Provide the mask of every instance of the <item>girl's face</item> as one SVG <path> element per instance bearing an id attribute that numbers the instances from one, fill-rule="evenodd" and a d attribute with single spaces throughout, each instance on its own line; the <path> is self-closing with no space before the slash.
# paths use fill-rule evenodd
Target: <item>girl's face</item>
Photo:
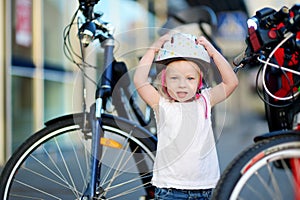
<path id="1" fill-rule="evenodd" d="M 200 70 L 196 63 L 189 61 L 183 60 L 181 61 L 176 61 L 172 62 L 167 66 L 166 75 L 166 84 L 167 90 L 170 96 L 174 99 L 180 102 L 185 102 L 193 100 L 198 89 L 200 76 Z"/>

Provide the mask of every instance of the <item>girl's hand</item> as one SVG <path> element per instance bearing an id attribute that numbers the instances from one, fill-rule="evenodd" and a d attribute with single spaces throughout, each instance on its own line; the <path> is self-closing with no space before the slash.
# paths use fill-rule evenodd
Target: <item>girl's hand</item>
<path id="1" fill-rule="evenodd" d="M 171 39 L 171 36 L 168 34 L 166 34 L 162 36 L 152 44 L 151 49 L 155 49 L 154 50 L 156 54 L 162 47 L 165 42 Z"/>
<path id="2" fill-rule="evenodd" d="M 215 49 L 215 48 L 204 36 L 200 36 L 197 40 L 198 44 L 203 45 L 207 52 L 208 52 L 209 56 L 213 58 L 215 53 L 219 52 Z"/>

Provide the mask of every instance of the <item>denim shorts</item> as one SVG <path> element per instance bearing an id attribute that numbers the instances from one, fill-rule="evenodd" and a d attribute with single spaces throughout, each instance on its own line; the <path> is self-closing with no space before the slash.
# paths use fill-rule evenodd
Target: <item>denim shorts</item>
<path id="1" fill-rule="evenodd" d="M 185 190 L 169 188 L 155 188 L 155 200 L 198 200 L 210 200 L 212 193 L 212 189 L 191 190 Z"/>

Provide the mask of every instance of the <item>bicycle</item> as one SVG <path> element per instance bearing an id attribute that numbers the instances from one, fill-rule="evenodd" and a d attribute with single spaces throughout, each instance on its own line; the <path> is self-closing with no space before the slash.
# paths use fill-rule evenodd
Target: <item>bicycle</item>
<path id="1" fill-rule="evenodd" d="M 102 14 L 94 13 L 94 7 L 100 0 L 79 0 L 79 6 L 73 17 L 71 22 L 64 31 L 64 50 L 69 59 L 81 69 L 85 78 L 93 81 L 85 72 L 85 67 L 93 67 L 84 61 L 83 48 L 93 41 L 98 40 L 104 50 L 104 71 L 99 82 L 95 83 L 97 87 L 95 98 L 95 102 L 87 112 L 85 101 L 83 107 L 84 112 L 59 117 L 45 123 L 45 127 L 27 139 L 13 154 L 3 169 L 0 180 L 0 199 L 80 199 L 84 200 L 93 199 L 149 199 L 153 197 L 153 190 L 151 185 L 152 169 L 156 148 L 157 139 L 150 131 L 142 127 L 149 123 L 139 108 L 135 99 L 132 95 L 129 87 L 130 82 L 125 63 L 116 61 L 114 57 L 114 39 L 110 24 L 101 20 Z M 76 54 L 71 44 L 70 37 L 70 30 L 73 25 L 77 25 L 80 44 L 82 54 Z M 134 113 L 139 122 L 133 122 L 128 115 L 128 110 L 121 101 L 125 96 L 128 100 Z M 118 116 L 109 114 L 110 103 L 114 103 Z M 82 60 L 77 63 L 76 58 Z M 77 24 L 75 22 L 78 16 Z M 78 17 L 81 12 L 82 16 Z"/>
<path id="2" fill-rule="evenodd" d="M 225 169 L 216 187 L 212 199 L 222 199 L 226 200 L 245 199 L 300 199 L 300 100 L 299 96 L 300 92 L 300 66 L 299 62 L 300 46 L 300 5 L 296 4 L 290 8 L 284 6 L 278 11 L 267 7 L 257 11 L 255 16 L 248 19 L 248 34 L 246 38 L 247 49 L 233 61 L 236 66 L 236 71 L 246 66 L 260 66 L 257 75 L 256 81 L 257 91 L 260 98 L 264 101 L 267 121 L 268 121 L 269 133 L 258 136 L 254 138 L 255 143 L 239 154 Z M 263 83 L 260 88 L 259 80 Z"/>

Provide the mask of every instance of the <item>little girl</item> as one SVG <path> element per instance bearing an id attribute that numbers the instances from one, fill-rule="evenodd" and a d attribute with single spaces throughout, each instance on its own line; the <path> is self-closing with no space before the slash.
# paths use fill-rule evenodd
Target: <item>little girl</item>
<path id="1" fill-rule="evenodd" d="M 139 94 L 146 103 L 151 106 L 155 113 L 157 128 L 158 143 L 156 156 L 154 164 L 152 183 L 155 187 L 155 199 L 163 200 L 186 199 L 210 199 L 211 193 L 219 178 L 220 174 L 218 161 L 214 138 L 211 123 L 211 108 L 218 103 L 226 99 L 234 91 L 238 84 L 238 80 L 230 65 L 222 55 L 203 37 L 196 38 L 195 36 L 187 34 L 178 33 L 173 35 L 164 35 L 151 46 L 141 60 L 136 70 L 134 77 L 134 82 Z M 203 72 L 209 67 L 211 62 L 215 63 L 222 77 L 222 82 L 212 88 L 206 89 L 202 89 L 202 82 Z M 154 60 L 158 73 L 159 84 L 155 87 L 148 82 L 148 74 Z"/>

